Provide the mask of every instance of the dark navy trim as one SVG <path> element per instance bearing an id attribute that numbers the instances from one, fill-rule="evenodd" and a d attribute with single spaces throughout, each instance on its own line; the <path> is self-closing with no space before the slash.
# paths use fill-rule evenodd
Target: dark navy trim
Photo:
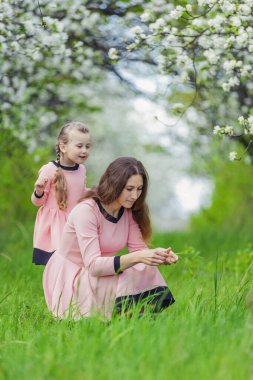
<path id="1" fill-rule="evenodd" d="M 109 221 L 113 223 L 117 223 L 120 219 L 122 216 L 124 212 L 124 207 L 122 207 L 120 208 L 118 216 L 116 217 L 113 216 L 106 211 L 101 204 L 101 202 L 97 199 L 95 199 L 96 203 L 97 203 L 100 210 L 100 211 L 105 218 Z"/>
<path id="2" fill-rule="evenodd" d="M 58 162 L 53 160 L 54 161 L 50 161 L 57 167 L 59 167 L 65 170 L 72 171 L 74 171 L 78 169 L 79 168 L 79 164 L 75 164 L 74 166 L 66 166 L 62 165 Z"/>
<path id="3" fill-rule="evenodd" d="M 35 190 L 34 193 L 35 197 L 39 199 L 43 197 L 44 195 L 44 190 L 42 194 L 42 195 L 39 196 L 36 192 Z"/>
<path id="4" fill-rule="evenodd" d="M 48 261 L 54 252 L 49 252 L 36 248 L 34 248 L 33 253 L 33 258 L 32 263 L 36 264 L 37 265 L 46 265 Z"/>
<path id="5" fill-rule="evenodd" d="M 114 259 L 114 269 L 116 274 L 119 274 L 123 272 L 120 270 L 120 256 L 115 256 Z"/>
<path id="6" fill-rule="evenodd" d="M 156 313 L 161 311 L 171 305 L 175 302 L 174 298 L 168 287 L 164 286 L 160 286 L 155 288 L 148 291 L 134 295 L 122 296 L 116 298 L 115 303 L 116 312 L 120 314 L 127 311 L 135 305 L 140 302 L 142 302 L 146 305 L 152 306 L 152 312 Z"/>

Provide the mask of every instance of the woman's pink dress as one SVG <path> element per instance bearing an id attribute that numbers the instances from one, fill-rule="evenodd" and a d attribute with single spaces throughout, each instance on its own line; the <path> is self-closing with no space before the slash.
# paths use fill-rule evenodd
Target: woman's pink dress
<path id="1" fill-rule="evenodd" d="M 44 291 L 47 305 L 54 315 L 60 318 L 70 316 L 76 318 L 89 316 L 95 313 L 99 313 L 110 318 L 115 306 L 118 312 L 122 312 L 122 306 L 126 302 L 132 304 L 145 296 L 154 295 L 156 302 L 160 301 L 160 308 L 166 307 L 175 301 L 159 271 L 156 267 L 143 264 L 138 264 L 119 273 L 119 258 L 116 254 L 127 245 L 130 252 L 145 249 L 146 245 L 143 240 L 139 227 L 133 219 L 131 210 L 122 208 L 117 218 L 107 214 L 99 202 L 92 199 L 87 199 L 76 206 L 70 214 L 64 228 L 60 247 L 50 259 L 44 271 L 43 280 Z"/>
<path id="2" fill-rule="evenodd" d="M 34 236 L 33 263 L 40 265 L 45 265 L 55 250 L 59 248 L 64 225 L 70 212 L 84 194 L 86 189 L 86 168 L 82 165 L 77 165 L 70 167 L 60 165 L 66 179 L 68 188 L 67 209 L 64 211 L 59 209 L 52 183 L 56 171 L 59 165 L 56 161 L 52 161 L 42 167 L 39 171 L 39 178 L 45 178 L 48 180 L 43 195 L 39 198 L 34 192 L 31 197 L 33 205 L 40 206 L 36 218 L 34 230 Z"/>

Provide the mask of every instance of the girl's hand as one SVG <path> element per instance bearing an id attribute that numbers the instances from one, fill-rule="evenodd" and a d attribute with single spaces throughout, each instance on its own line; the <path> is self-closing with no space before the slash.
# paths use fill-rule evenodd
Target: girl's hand
<path id="1" fill-rule="evenodd" d="M 45 188 L 48 181 L 48 179 L 46 178 L 42 178 L 38 179 L 35 183 L 35 191 L 38 196 L 41 196 L 43 193 Z"/>
<path id="2" fill-rule="evenodd" d="M 172 251 L 170 247 L 166 250 L 167 254 L 167 257 L 165 261 L 165 264 L 168 265 L 175 264 L 178 260 L 178 256 Z"/>
<path id="3" fill-rule="evenodd" d="M 147 265 L 154 266 L 158 266 L 166 263 L 166 259 L 168 258 L 168 254 L 166 249 L 162 248 L 156 248 L 154 249 L 147 249 L 140 251 L 139 256 L 139 262 L 143 263 Z"/>

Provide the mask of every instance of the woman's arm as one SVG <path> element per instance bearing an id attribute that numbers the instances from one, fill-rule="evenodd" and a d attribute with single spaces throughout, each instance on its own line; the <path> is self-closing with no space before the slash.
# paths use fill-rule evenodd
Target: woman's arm
<path id="1" fill-rule="evenodd" d="M 122 271 L 135 265 L 136 264 L 141 263 L 152 266 L 158 266 L 166 263 L 166 259 L 168 259 L 168 254 L 166 249 L 161 248 L 149 249 L 147 248 L 142 250 L 129 253 L 120 257 L 120 270 Z"/>
<path id="2" fill-rule="evenodd" d="M 170 248 L 166 249 L 162 248 L 148 249 L 147 245 L 144 241 L 139 226 L 133 218 L 131 210 L 129 210 L 129 226 L 128 243 L 127 243 L 130 253 L 120 257 L 120 262 L 119 266 L 121 271 L 130 267 L 138 263 L 143 263 L 147 265 L 156 266 L 164 264 L 169 264 L 173 263 L 177 261 L 177 257 Z"/>

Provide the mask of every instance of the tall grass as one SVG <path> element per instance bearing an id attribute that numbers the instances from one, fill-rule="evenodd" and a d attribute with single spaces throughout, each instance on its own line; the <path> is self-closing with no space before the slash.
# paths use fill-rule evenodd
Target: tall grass
<path id="1" fill-rule="evenodd" d="M 71 320 L 54 320 L 45 305 L 41 281 L 43 267 L 31 265 L 31 244 L 32 228 L 20 225 L 15 227 L 15 234 L 1 237 L 0 266 L 1 279 L 0 298 L 0 379 L 16 380 L 27 379 L 41 380 L 54 379 L 144 379 L 213 380 L 252 379 L 253 371 L 253 251 L 252 247 L 253 239 L 248 231 L 232 232 L 199 231 L 194 233 L 156 234 L 153 244 L 161 246 L 171 246 L 182 254 L 177 265 L 160 268 L 177 302 L 155 318 L 152 314 L 146 314 L 140 318 L 134 314 L 132 318 L 115 318 L 109 322 L 104 322 L 95 317 L 75 322 Z"/>

